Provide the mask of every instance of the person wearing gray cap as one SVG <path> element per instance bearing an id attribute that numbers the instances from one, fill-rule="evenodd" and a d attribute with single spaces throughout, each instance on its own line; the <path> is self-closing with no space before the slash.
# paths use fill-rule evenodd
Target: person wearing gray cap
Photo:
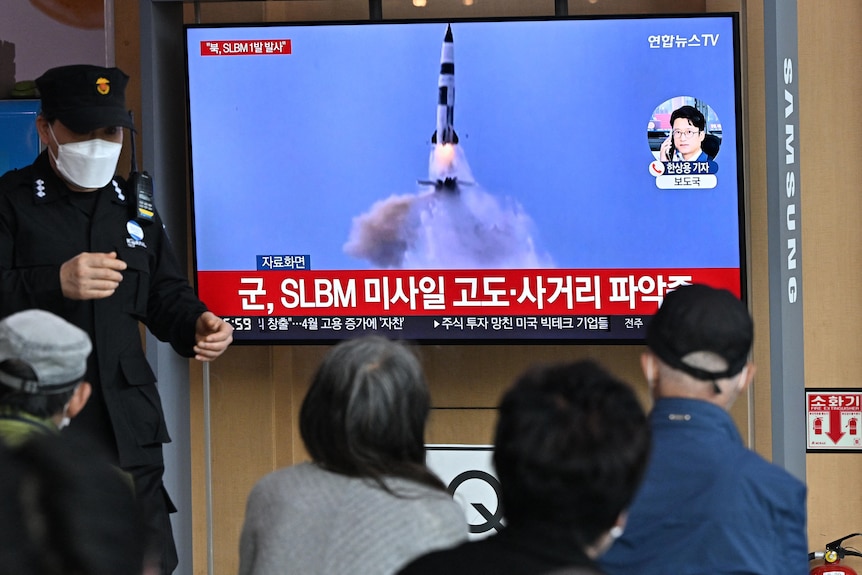
<path id="1" fill-rule="evenodd" d="M 175 255 L 161 218 L 145 188 L 140 194 L 115 173 L 125 130 L 133 125 L 125 103 L 125 90 L 129 77 L 119 69 L 88 65 L 52 67 L 36 80 L 42 107 L 35 124 L 45 150 L 28 166 L 0 176 L 0 317 L 29 308 L 48 309 L 89 333 L 94 348 L 85 377 L 92 385 L 92 397 L 68 430 L 96 438 L 118 466 L 134 476 L 137 494 L 146 512 L 153 539 L 161 541 L 163 573 L 171 573 L 178 563 L 169 514 L 175 510 L 163 483 L 164 466 L 163 445 L 170 440 L 155 376 L 144 354 L 140 328 L 142 322 L 157 339 L 169 343 L 179 355 L 209 362 L 222 354 L 232 341 L 232 327 L 214 314 L 197 297 Z"/>
<path id="2" fill-rule="evenodd" d="M 19 445 L 34 435 L 55 433 L 67 425 L 83 408 L 91 394 L 91 385 L 83 380 L 86 370 L 87 360 L 92 348 L 89 336 L 82 330 L 51 313 L 35 309 L 16 313 L 0 321 L 0 440 L 11 446 Z"/>
<path id="3" fill-rule="evenodd" d="M 745 447 L 728 410 L 753 379 L 755 368 L 749 357 L 753 340 L 753 323 L 745 304 L 731 292 L 702 285 L 689 285 L 670 292 L 647 326 L 646 349 L 640 361 L 654 401 L 649 420 L 653 435 L 653 450 L 643 483 L 630 509 L 625 532 L 599 562 L 609 575 L 636 573 L 640 575 L 720 575 L 741 574 L 780 575 L 809 573 L 806 519 L 806 485 Z"/>

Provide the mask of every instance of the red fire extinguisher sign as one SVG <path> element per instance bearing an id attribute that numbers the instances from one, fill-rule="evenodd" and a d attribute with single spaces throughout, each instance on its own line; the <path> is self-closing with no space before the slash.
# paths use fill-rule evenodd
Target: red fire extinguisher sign
<path id="1" fill-rule="evenodd" d="M 806 389 L 807 423 L 807 451 L 862 451 L 862 400 L 862 390 L 854 389 Z"/>

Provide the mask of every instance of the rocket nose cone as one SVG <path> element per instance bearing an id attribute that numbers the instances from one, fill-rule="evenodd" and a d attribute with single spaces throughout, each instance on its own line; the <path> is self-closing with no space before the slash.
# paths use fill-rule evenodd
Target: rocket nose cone
<path id="1" fill-rule="evenodd" d="M 451 25 L 447 25 L 447 29 L 446 34 L 444 40 L 444 42 L 453 42 L 453 38 L 451 29 Z"/>

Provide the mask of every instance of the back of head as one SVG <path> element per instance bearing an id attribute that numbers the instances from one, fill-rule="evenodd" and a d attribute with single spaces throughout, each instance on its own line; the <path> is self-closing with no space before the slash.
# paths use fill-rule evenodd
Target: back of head
<path id="1" fill-rule="evenodd" d="M 745 304 L 729 291 L 698 284 L 680 287 L 666 295 L 662 304 L 647 326 L 646 342 L 649 349 L 665 364 L 698 380 L 713 381 L 737 375 L 747 363 L 753 340 L 753 323 Z"/>
<path id="2" fill-rule="evenodd" d="M 40 417 L 49 417 L 60 411 L 74 389 L 83 379 L 92 345 L 86 332 L 63 319 L 47 311 L 32 309 L 13 314 L 0 321 L 0 404 Z"/>
<path id="3" fill-rule="evenodd" d="M 442 488 L 440 481 L 426 468 L 425 461 L 424 432 L 430 405 L 430 397 L 419 359 L 403 344 L 376 335 L 343 341 L 331 349 L 318 369 L 300 410 L 300 433 L 307 449 L 314 461 L 329 470 L 351 476 L 368 477 L 381 482 L 383 476 L 401 476 Z"/>
<path id="4" fill-rule="evenodd" d="M 93 454 L 88 445 L 61 436 L 39 436 L 14 449 L 0 448 L 0 549 L 0 575 L 141 575 L 144 560 L 143 528 L 131 483 L 119 470 Z"/>
<path id="5" fill-rule="evenodd" d="M 648 457 L 650 438 L 645 412 L 631 388 L 590 360 L 531 369 L 521 376 L 502 399 L 496 432 L 494 460 L 501 486 L 504 514 L 511 525 L 550 522 L 575 535 L 582 547 L 595 543 L 600 535 L 612 527 L 620 514 L 630 503 L 641 480 Z"/>

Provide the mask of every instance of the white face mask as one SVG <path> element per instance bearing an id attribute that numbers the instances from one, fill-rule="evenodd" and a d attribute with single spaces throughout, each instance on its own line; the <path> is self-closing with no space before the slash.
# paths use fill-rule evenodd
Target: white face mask
<path id="1" fill-rule="evenodd" d="M 58 430 L 61 430 L 69 426 L 71 422 L 71 418 L 69 417 L 67 412 L 69 407 L 69 401 L 63 406 L 61 421 L 57 425 Z"/>
<path id="2" fill-rule="evenodd" d="M 117 164 L 122 148 L 122 144 L 97 138 L 80 142 L 61 144 L 57 141 L 51 126 L 49 125 L 51 135 L 58 147 L 57 155 L 53 157 L 57 169 L 64 178 L 71 183 L 81 188 L 90 189 L 98 189 L 108 184 L 114 176 Z"/>

